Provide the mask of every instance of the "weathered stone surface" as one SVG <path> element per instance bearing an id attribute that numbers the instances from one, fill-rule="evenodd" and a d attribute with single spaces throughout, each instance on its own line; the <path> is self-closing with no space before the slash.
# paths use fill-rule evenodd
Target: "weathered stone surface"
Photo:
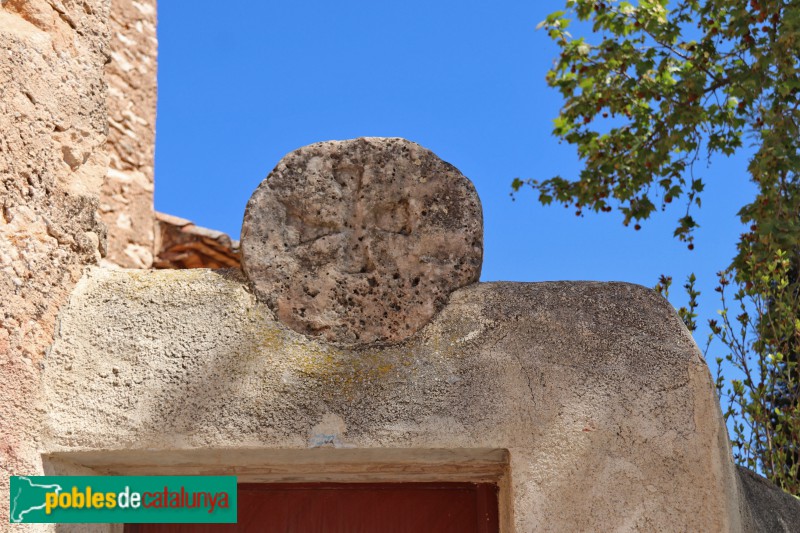
<path id="1" fill-rule="evenodd" d="M 108 251 L 104 261 L 119 266 L 131 268 L 148 268 L 152 265 L 154 250 L 154 223 L 153 188 L 157 81 L 156 0 L 112 0 L 110 15 L 110 61 L 106 66 L 108 120 L 109 126 L 107 147 L 110 158 L 109 168 L 101 190 L 100 211 L 102 219 L 108 228 Z"/>
<path id="2" fill-rule="evenodd" d="M 231 240 L 227 234 L 214 230 L 197 226 L 189 220 L 161 213 L 156 213 L 156 223 L 157 237 L 155 243 L 156 255 L 153 262 L 153 268 L 165 269 L 208 268 L 214 269 L 227 268 L 240 268 L 239 242 Z"/>
<path id="3" fill-rule="evenodd" d="M 106 61 L 108 3 L 103 0 L 86 0 L 80 3 L 42 0 L 8 0 L 0 3 L 0 308 L 0 508 L 0 530 L 8 524 L 8 475 L 41 473 L 41 414 L 40 370 L 45 351 L 52 341 L 56 316 L 82 272 L 83 264 L 98 262 L 105 243 L 105 229 L 96 213 L 100 187 L 107 168 L 107 155 L 104 148 L 107 128 L 106 95 L 103 67 Z"/>
<path id="4" fill-rule="evenodd" d="M 261 449 L 261 470 L 283 472 L 286 480 L 342 480 L 338 477 L 312 477 L 325 446 L 354 456 L 426 449 L 508 449 L 516 531 L 692 531 L 735 532 L 745 530 L 741 495 L 712 378 L 693 340 L 668 302 L 646 288 L 620 283 L 478 283 L 454 292 L 441 312 L 415 336 L 392 346 L 337 347 L 296 333 L 275 320 L 272 313 L 248 291 L 245 282 L 209 270 L 115 271 L 92 269 L 77 287 L 61 317 L 58 338 L 46 361 L 44 382 L 49 420 L 45 433 L 47 452 L 68 452 L 116 451 L 116 465 L 140 465 L 139 474 L 156 473 L 159 453 L 174 450 L 179 463 L 191 462 L 194 452 L 217 452 L 207 471 L 247 474 L 248 469 L 232 470 L 248 452 Z M 307 466 L 303 471 L 287 469 L 281 457 L 291 452 Z"/>
<path id="5" fill-rule="evenodd" d="M 454 167 L 417 144 L 398 138 L 362 138 L 353 140 L 323 142 L 307 146 L 285 156 L 252 196 L 246 208 L 241 239 L 243 268 L 257 296 L 270 306 L 280 320 L 296 331 L 342 343 L 396 342 L 410 336 L 429 321 L 446 301 L 451 291 L 479 280 L 482 258 L 482 209 L 473 185 Z"/>
<path id="6" fill-rule="evenodd" d="M 793 533 L 800 530 L 800 501 L 771 483 L 765 478 L 743 467 L 737 467 L 737 473 L 739 478 L 742 494 L 743 513 L 745 517 L 746 531 L 754 533 Z"/>

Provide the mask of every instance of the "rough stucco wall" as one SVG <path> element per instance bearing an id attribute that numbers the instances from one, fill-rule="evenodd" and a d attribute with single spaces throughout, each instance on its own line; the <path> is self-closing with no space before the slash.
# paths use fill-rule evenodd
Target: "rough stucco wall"
<path id="1" fill-rule="evenodd" d="M 208 270 L 140 272 L 92 270 L 79 284 L 61 318 L 58 338 L 47 360 L 45 383 L 49 421 L 46 429 L 47 451 L 242 448 L 256 447 L 302 449 L 323 445 L 360 448 L 507 448 L 510 452 L 516 531 L 741 531 L 740 495 L 724 426 L 709 371 L 692 339 L 668 303 L 648 289 L 625 284 L 577 283 L 481 283 L 459 290 L 433 322 L 401 345 L 346 350 L 310 340 L 276 323 L 266 306 L 258 304 L 242 282 Z"/>
<path id="2" fill-rule="evenodd" d="M 82 272 L 83 265 L 99 261 L 106 231 L 96 214 L 98 195 L 107 168 L 104 66 L 106 56 L 108 4 L 106 0 L 6 0 L 0 3 L 0 205 L 0 304 L 3 313 L 0 319 L 0 520 L 0 524 L 8 524 L 8 475 L 41 471 L 40 448 L 42 444 L 40 433 L 41 404 L 40 373 L 45 350 L 52 341 L 57 313 Z"/>
<path id="3" fill-rule="evenodd" d="M 111 60 L 106 69 L 108 92 L 107 102 L 109 119 L 108 144 L 110 167 L 102 188 L 100 208 L 102 219 L 108 228 L 108 253 L 104 262 L 130 268 L 150 268 L 153 262 L 154 227 L 155 223 L 153 201 L 157 66 L 156 0 L 111 0 L 110 47 Z"/>

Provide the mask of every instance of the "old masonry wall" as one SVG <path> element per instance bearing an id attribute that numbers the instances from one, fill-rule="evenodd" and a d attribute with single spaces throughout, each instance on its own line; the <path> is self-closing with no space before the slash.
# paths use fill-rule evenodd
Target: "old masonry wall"
<path id="1" fill-rule="evenodd" d="M 0 531 L 8 527 L 8 475 L 42 473 L 42 416 L 44 411 L 40 377 L 46 351 L 53 341 L 57 315 L 87 265 L 100 263 L 107 251 L 107 230 L 102 218 L 110 212 L 104 205 L 125 205 L 130 212 L 143 210 L 152 200 L 152 139 L 155 96 L 155 0 L 81 0 L 3 0 L 0 4 L 0 216 L 0 474 Z M 136 221 L 130 227 L 152 241 L 152 230 L 143 232 Z M 120 185 L 120 172 L 129 172 L 128 184 Z M 138 185 L 150 199 L 129 192 Z M 117 257 L 114 244 L 109 260 Z M 142 44 L 132 49 L 130 40 Z M 107 91 L 109 78 L 114 91 Z M 108 109 L 114 109 L 110 123 Z"/>

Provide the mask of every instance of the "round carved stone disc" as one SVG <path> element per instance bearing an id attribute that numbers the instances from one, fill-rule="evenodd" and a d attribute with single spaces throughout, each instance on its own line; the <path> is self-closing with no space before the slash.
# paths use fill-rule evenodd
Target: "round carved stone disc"
<path id="1" fill-rule="evenodd" d="M 257 297 L 268 304 L 281 322 L 301 333 L 344 344 L 400 341 L 423 327 L 445 303 L 451 291 L 479 280 L 482 261 L 482 209 L 473 184 L 456 169 L 423 147 L 400 138 L 361 138 L 352 140 L 323 142 L 303 147 L 285 156 L 256 190 L 247 204 L 241 235 L 242 267 Z"/>

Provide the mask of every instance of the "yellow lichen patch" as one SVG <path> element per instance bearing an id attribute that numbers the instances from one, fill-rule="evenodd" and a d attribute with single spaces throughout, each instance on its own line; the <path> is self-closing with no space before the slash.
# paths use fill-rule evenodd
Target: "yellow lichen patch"
<path id="1" fill-rule="evenodd" d="M 252 300 L 245 305 L 244 312 L 245 319 L 241 325 L 243 341 L 236 351 L 237 358 L 243 362 L 253 362 L 263 359 L 269 359 L 287 352 L 290 341 L 286 330 L 270 318 L 268 311 L 258 305 L 254 305 Z"/>
<path id="2" fill-rule="evenodd" d="M 412 363 L 412 356 L 410 352 L 399 354 L 391 350 L 347 351 L 334 347 L 308 343 L 297 350 L 297 357 L 293 362 L 297 373 L 305 377 L 316 381 L 326 389 L 326 395 L 340 397 L 350 401 L 365 394 L 384 383 L 393 375 L 407 372 Z"/>

